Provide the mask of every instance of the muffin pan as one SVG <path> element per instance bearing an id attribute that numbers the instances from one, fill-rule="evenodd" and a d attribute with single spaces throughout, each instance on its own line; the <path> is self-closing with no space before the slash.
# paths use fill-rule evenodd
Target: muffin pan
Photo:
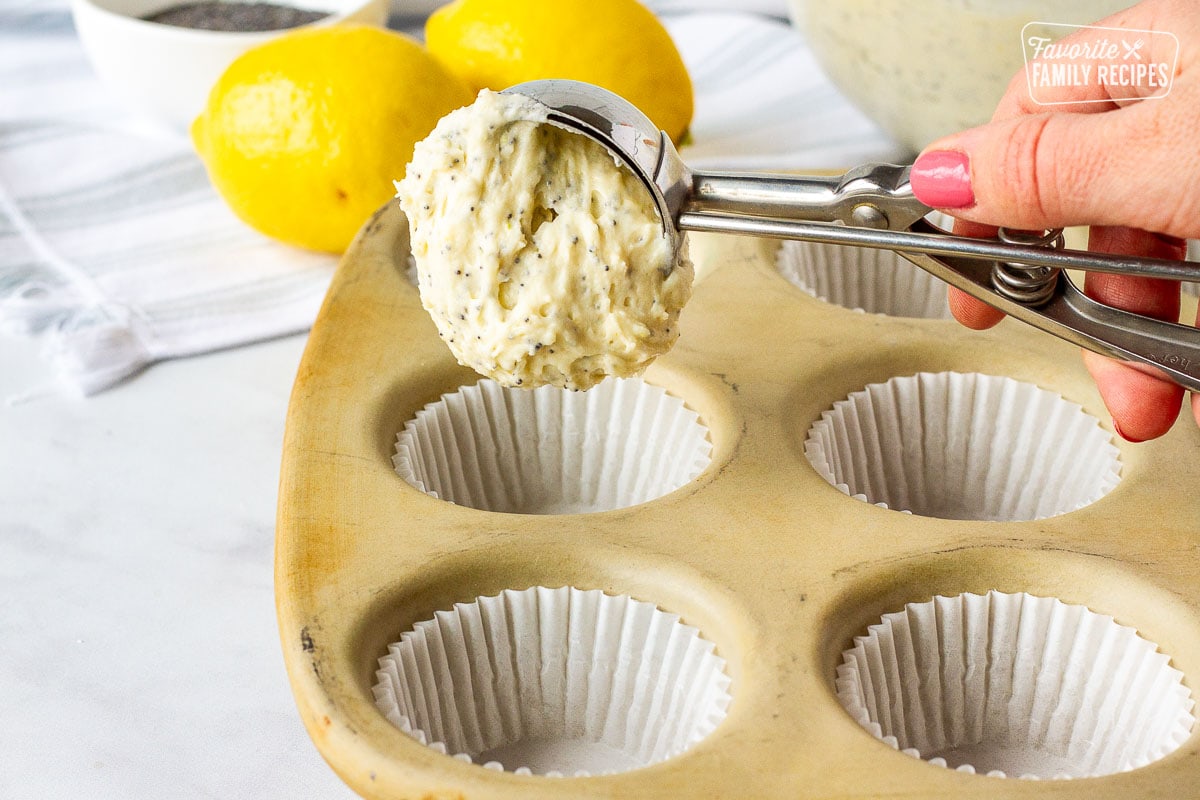
<path id="1" fill-rule="evenodd" d="M 1074 348 L 1013 321 L 976 333 L 947 320 L 851 311 L 797 289 L 777 268 L 778 242 L 697 235 L 691 238 L 698 279 L 676 348 L 639 378 L 580 394 L 509 394 L 452 361 L 408 280 L 406 220 L 391 204 L 366 225 L 337 271 L 298 372 L 284 442 L 276 548 L 277 607 L 286 667 L 303 721 L 324 758 L 355 791 L 368 798 L 978 798 L 1187 796 L 1200 781 L 1192 686 L 1200 672 L 1200 431 L 1185 417 L 1162 439 L 1134 446 L 1119 440 Z"/>

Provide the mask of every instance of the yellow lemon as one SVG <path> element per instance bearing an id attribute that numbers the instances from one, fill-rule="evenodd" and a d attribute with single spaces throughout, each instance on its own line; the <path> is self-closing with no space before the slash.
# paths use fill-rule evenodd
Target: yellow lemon
<path id="1" fill-rule="evenodd" d="M 472 101 L 473 93 L 415 41 L 395 32 L 363 25 L 345 25 L 294 31 L 246 52 L 229 67 L 211 91 L 205 110 L 192 124 L 192 139 L 217 190 L 240 218 L 269 237 L 311 249 L 341 253 L 367 218 L 394 194 L 392 180 L 402 177 L 416 142 L 425 137 L 443 115 Z"/>
<path id="2" fill-rule="evenodd" d="M 693 89 L 687 70 L 671 38 L 657 18 L 637 0 L 596 0 L 590 2 L 551 0 L 457 0 L 431 14 L 425 28 L 427 48 L 477 91 L 483 88 L 498 90 L 532 79 L 564 78 L 590 82 L 619 94 L 639 108 L 678 143 L 683 138 L 693 114 Z"/>

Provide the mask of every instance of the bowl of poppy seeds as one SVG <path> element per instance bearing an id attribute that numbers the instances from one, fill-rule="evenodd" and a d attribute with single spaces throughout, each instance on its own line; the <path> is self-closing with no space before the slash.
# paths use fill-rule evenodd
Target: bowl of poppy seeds
<path id="1" fill-rule="evenodd" d="M 386 24 L 390 0 L 72 0 L 71 6 L 76 28 L 93 68 L 106 85 L 128 105 L 162 127 L 182 135 L 203 109 L 210 89 L 229 64 L 247 50 L 302 26 L 324 26 L 349 21 L 378 25 Z"/>

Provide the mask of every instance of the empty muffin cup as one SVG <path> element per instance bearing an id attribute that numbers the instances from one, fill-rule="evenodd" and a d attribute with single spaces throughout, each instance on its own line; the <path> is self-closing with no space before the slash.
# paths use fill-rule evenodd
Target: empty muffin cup
<path id="1" fill-rule="evenodd" d="M 559 514 L 601 511 L 626 507 L 658 498 L 694 480 L 710 462 L 711 444 L 697 414 L 663 390 L 638 379 L 609 379 L 584 393 L 546 386 L 535 389 L 506 388 L 488 379 L 460 389 L 423 408 L 397 437 L 394 467 L 406 481 L 426 493 L 457 504 L 485 510 L 529 514 Z"/>
<path id="2" fill-rule="evenodd" d="M 1053 392 L 1009 378 L 970 373 L 920 373 L 870 385 L 838 402 L 810 427 L 805 444 L 806 457 L 822 477 L 845 493 L 880 506 L 930 517 L 979 520 L 1031 520 L 1067 513 L 1094 502 L 1109 492 L 1120 480 L 1119 452 L 1097 419 Z"/>
<path id="3" fill-rule="evenodd" d="M 509 590 L 443 611 L 403 635 L 380 660 L 374 694 L 378 708 L 404 732 L 435 749 L 489 768 L 551 776 L 604 774 L 632 770 L 671 758 L 701 741 L 724 717 L 731 698 L 723 661 L 697 630 L 649 603 L 591 590 L 536 587 L 521 591 Z"/>
<path id="4" fill-rule="evenodd" d="M 1192 696 L 1165 655 L 1133 629 L 1079 605 L 1066 605 L 1058 599 L 992 591 L 984 595 L 966 594 L 907 605 L 903 611 L 887 614 L 844 652 L 836 683 L 839 702 L 866 730 L 893 747 L 945 767 L 997 776 L 1048 779 L 1110 775 L 1144 766 L 1173 752 L 1189 737 L 1194 723 Z"/>
<path id="5" fill-rule="evenodd" d="M 785 240 L 780 247 L 777 257 L 777 269 L 789 282 L 818 299 L 849 309 L 900 317 L 935 319 L 951 319 L 947 302 L 947 284 L 893 251 Z"/>

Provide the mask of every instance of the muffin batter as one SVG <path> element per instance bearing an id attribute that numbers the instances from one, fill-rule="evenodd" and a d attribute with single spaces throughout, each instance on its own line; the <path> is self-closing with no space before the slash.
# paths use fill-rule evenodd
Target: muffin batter
<path id="1" fill-rule="evenodd" d="M 585 390 L 609 375 L 626 376 L 638 373 L 673 345 L 678 335 L 678 315 L 691 294 L 693 267 L 683 254 L 673 252 L 652 198 L 637 178 L 599 143 L 545 123 L 545 107 L 528 97 L 482 91 L 473 105 L 448 114 L 416 149 L 404 179 L 396 183 L 398 201 L 408 217 L 422 303 L 459 362 L 508 386 L 550 385 Z"/>

